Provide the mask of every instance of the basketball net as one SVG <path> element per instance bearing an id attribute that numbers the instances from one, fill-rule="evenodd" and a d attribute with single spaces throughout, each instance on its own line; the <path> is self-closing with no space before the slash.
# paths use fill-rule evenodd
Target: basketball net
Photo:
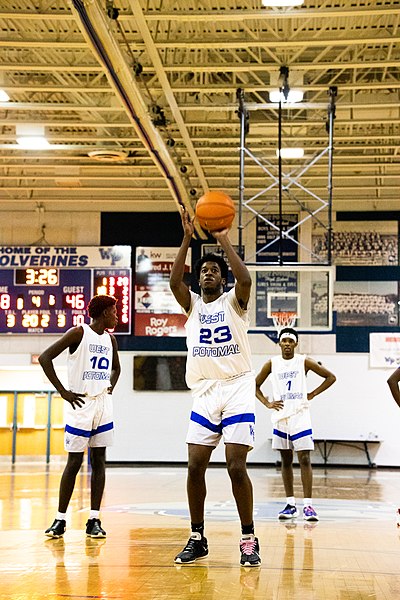
<path id="1" fill-rule="evenodd" d="M 274 325 L 279 333 L 284 327 L 289 327 L 293 328 L 295 324 L 297 317 L 297 312 L 291 312 L 287 311 L 285 312 L 275 312 L 271 313 L 271 317 L 273 320 Z"/>

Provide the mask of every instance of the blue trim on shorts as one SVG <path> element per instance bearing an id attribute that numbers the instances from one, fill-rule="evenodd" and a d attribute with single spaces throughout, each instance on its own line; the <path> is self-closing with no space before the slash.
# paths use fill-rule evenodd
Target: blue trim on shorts
<path id="1" fill-rule="evenodd" d="M 308 429 L 298 433 L 292 436 L 290 436 L 290 439 L 291 441 L 296 440 L 303 437 L 312 435 L 312 429 Z"/>
<path id="2" fill-rule="evenodd" d="M 80 429 L 70 426 L 67 424 L 65 427 L 65 431 L 72 434 L 77 436 L 89 438 L 91 435 L 91 431 Z"/>
<path id="3" fill-rule="evenodd" d="M 312 435 L 312 429 L 305 430 L 294 435 L 290 435 L 290 436 L 286 433 L 280 431 L 276 429 L 273 429 L 273 435 L 275 435 L 282 438 L 287 440 L 288 439 L 291 441 L 293 441 L 306 436 Z"/>
<path id="4" fill-rule="evenodd" d="M 96 430 L 89 431 L 73 427 L 67 424 L 65 427 L 65 431 L 74 435 L 81 437 L 89 438 L 93 436 L 113 429 L 113 422 L 99 426 Z"/>
<path id="5" fill-rule="evenodd" d="M 96 430 L 92 430 L 91 432 L 91 436 L 92 436 L 108 431 L 113 429 L 113 422 L 109 422 L 111 423 L 104 424 L 99 426 Z"/>
<path id="6" fill-rule="evenodd" d="M 242 414 L 234 415 L 225 419 L 222 420 L 221 424 L 222 428 L 227 426 L 230 425 L 245 422 L 251 423 L 255 423 L 255 414 L 253 413 L 244 413 Z"/>
<path id="7" fill-rule="evenodd" d="M 275 435 L 284 439 L 288 439 L 288 434 L 280 431 L 276 429 L 273 429 L 273 435 Z"/>
<path id="8" fill-rule="evenodd" d="M 192 411 L 190 416 L 190 420 L 199 424 L 215 433 L 221 434 L 222 432 L 222 425 L 220 424 L 216 425 L 211 422 L 207 419 L 201 415 L 193 411 Z"/>

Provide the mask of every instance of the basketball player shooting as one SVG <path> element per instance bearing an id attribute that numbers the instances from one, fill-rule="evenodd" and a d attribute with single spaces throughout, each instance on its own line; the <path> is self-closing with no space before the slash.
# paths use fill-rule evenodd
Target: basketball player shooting
<path id="1" fill-rule="evenodd" d="M 303 355 L 295 354 L 295 350 L 298 344 L 298 334 L 293 328 L 283 328 L 279 335 L 279 344 L 282 356 L 275 356 L 265 364 L 256 378 L 256 394 L 258 399 L 268 408 L 273 410 L 271 418 L 273 425 L 272 448 L 280 451 L 282 463 L 281 471 L 286 495 L 286 507 L 277 515 L 280 520 L 293 519 L 299 516 L 294 496 L 293 475 L 293 450 L 297 451 L 300 467 L 304 498 L 303 518 L 308 521 L 318 521 L 318 516 L 312 505 L 312 469 L 310 459 L 310 451 L 314 449 L 313 435 L 309 406 L 309 401 L 332 385 L 337 378 L 326 368 L 312 359 Z M 310 370 L 325 380 L 311 392 L 307 393 L 306 376 Z M 262 393 L 261 386 L 270 375 L 272 380 L 273 401 L 269 401 Z"/>
<path id="2" fill-rule="evenodd" d="M 170 282 L 171 290 L 186 315 L 187 349 L 186 381 L 193 394 L 193 405 L 186 441 L 188 445 L 188 465 L 187 490 L 191 522 L 191 535 L 185 547 L 174 559 L 177 564 L 187 564 L 206 557 L 208 553 L 207 540 L 204 536 L 204 509 L 206 494 L 205 474 L 213 450 L 223 437 L 225 445 L 226 463 L 241 523 L 240 562 L 242 566 L 257 566 L 261 564 L 258 539 L 254 535 L 252 485 L 247 472 L 246 462 L 248 451 L 254 446 L 255 404 L 255 381 L 251 365 L 251 355 L 247 332 L 249 324 L 248 307 L 251 285 L 250 273 L 231 245 L 227 229 L 212 232 L 226 254 L 235 279 L 235 286 L 228 293 L 224 293 L 229 267 L 220 255 L 206 254 L 194 266 L 202 295 L 190 291 L 183 281 L 185 260 L 194 231 L 193 222 L 183 207 L 181 215 L 184 237 L 171 271 Z"/>

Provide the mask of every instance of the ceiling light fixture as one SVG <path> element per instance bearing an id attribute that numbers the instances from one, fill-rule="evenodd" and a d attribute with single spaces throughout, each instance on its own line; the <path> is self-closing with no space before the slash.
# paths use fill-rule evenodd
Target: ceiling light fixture
<path id="1" fill-rule="evenodd" d="M 23 136 L 17 138 L 17 142 L 20 147 L 24 149 L 31 150 L 42 150 L 47 149 L 51 147 L 51 145 L 45 137 L 37 136 Z"/>
<path id="2" fill-rule="evenodd" d="M 265 7 L 284 7 L 299 6 L 303 4 L 305 0 L 262 0 L 262 5 Z"/>
<path id="3" fill-rule="evenodd" d="M 275 103 L 279 103 L 280 100 L 283 103 L 297 103 L 302 101 L 304 94 L 302 90 L 294 89 L 290 89 L 288 93 L 287 100 L 285 97 L 283 92 L 279 90 L 270 90 L 269 95 L 270 102 Z"/>
<path id="4" fill-rule="evenodd" d="M 304 156 L 304 149 L 302 148 L 296 148 L 292 147 L 294 148 L 281 148 L 280 154 L 282 159 L 296 159 L 303 158 Z M 279 157 L 279 150 L 276 150 L 276 156 Z"/>
<path id="5" fill-rule="evenodd" d="M 16 139 L 19 146 L 24 149 L 33 150 L 42 150 L 50 148 L 51 146 L 45 136 L 45 128 L 43 125 L 23 124 L 18 124 L 16 127 Z"/>
<path id="6" fill-rule="evenodd" d="M 6 102 L 10 101 L 10 98 L 6 91 L 2 89 L 0 89 L 0 102 Z"/>

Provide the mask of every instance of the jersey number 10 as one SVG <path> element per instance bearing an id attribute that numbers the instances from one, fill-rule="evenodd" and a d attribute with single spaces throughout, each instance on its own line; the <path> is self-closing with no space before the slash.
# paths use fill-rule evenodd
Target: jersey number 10
<path id="1" fill-rule="evenodd" d="M 99 361 L 97 356 L 93 356 L 90 360 L 92 367 L 93 370 L 96 369 L 96 362 L 97 364 L 97 368 L 100 370 L 107 370 L 109 365 L 109 359 L 105 357 L 101 357 L 100 356 Z"/>

